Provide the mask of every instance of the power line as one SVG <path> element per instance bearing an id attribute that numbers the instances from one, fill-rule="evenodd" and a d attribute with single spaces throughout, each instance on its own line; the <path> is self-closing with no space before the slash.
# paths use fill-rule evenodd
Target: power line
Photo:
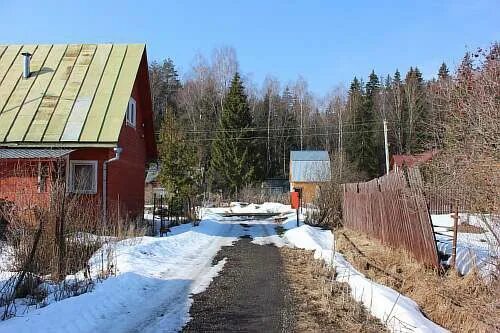
<path id="1" fill-rule="evenodd" d="M 187 130 L 182 133 L 189 134 L 201 134 L 224 133 L 230 133 L 237 132 L 235 133 L 246 132 L 250 132 L 269 131 L 301 130 L 301 127 L 299 125 L 294 127 L 276 127 L 272 128 L 262 127 L 252 127 L 237 129 L 226 129 L 204 130 Z M 333 128 L 337 128 L 340 126 L 337 124 L 335 125 L 324 125 L 303 127 L 302 130 L 308 130 L 315 129 L 313 130 Z M 343 124 L 342 127 L 350 127 L 368 125 L 376 123 L 379 123 L 379 121 L 373 121 L 371 122 L 364 122 Z"/>
<path id="2" fill-rule="evenodd" d="M 224 139 L 231 140 L 246 140 L 263 139 L 267 139 L 267 136 L 251 136 L 247 137 L 228 137 Z M 383 130 L 369 130 L 365 131 L 342 131 L 342 135 L 343 134 L 374 133 L 383 133 Z M 327 136 L 339 134 L 340 132 L 336 131 L 338 132 L 318 133 L 303 134 L 303 136 L 313 137 L 316 136 Z M 217 138 L 201 138 L 197 139 L 183 139 L 183 141 L 187 142 L 191 142 L 212 141 L 217 140 Z M 271 137 L 274 139 L 279 138 L 283 138 L 300 137 L 301 134 L 294 134 L 290 135 L 280 135 Z"/>

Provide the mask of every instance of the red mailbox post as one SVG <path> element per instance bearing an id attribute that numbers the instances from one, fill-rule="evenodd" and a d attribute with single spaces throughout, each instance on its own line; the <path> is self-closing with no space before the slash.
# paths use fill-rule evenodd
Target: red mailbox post
<path id="1" fill-rule="evenodd" d="M 299 227 L 299 211 L 301 207 L 302 191 L 302 189 L 300 188 L 294 188 L 294 191 L 290 193 L 291 207 L 292 209 L 296 209 L 297 215 L 297 227 Z"/>
<path id="2" fill-rule="evenodd" d="M 299 207 L 300 201 L 299 196 L 299 192 L 293 191 L 295 192 L 290 192 L 291 206 L 292 209 L 298 209 Z"/>

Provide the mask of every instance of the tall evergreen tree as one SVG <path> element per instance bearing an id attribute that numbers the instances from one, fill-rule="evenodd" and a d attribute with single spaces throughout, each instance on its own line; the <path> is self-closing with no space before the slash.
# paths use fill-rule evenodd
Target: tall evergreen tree
<path id="1" fill-rule="evenodd" d="M 402 154 L 404 150 L 404 112 L 403 93 L 404 89 L 403 84 L 399 70 L 396 70 L 392 83 L 390 91 L 391 112 L 388 117 L 390 131 L 389 136 L 394 144 L 390 152 L 398 154 Z"/>
<path id="2" fill-rule="evenodd" d="M 180 128 L 173 114 L 169 113 L 164 119 L 160 133 L 159 151 L 160 163 L 160 168 L 159 179 L 170 195 L 179 200 L 188 200 L 190 207 L 193 202 L 194 197 L 199 189 L 201 179 L 201 175 L 196 152 L 196 147 L 194 147 L 187 141 Z"/>
<path id="3" fill-rule="evenodd" d="M 363 173 L 363 177 L 368 177 L 368 175 L 364 172 L 362 167 L 359 162 L 359 153 L 361 148 L 360 144 L 359 135 L 361 119 L 365 102 L 365 97 L 361 81 L 356 77 L 354 77 L 349 90 L 347 112 L 347 121 L 343 126 L 344 138 L 344 150 L 347 158 L 358 170 Z"/>
<path id="4" fill-rule="evenodd" d="M 447 66 L 445 62 L 443 62 L 440 67 L 438 73 L 438 79 L 440 80 L 444 80 L 449 79 L 449 71 Z"/>
<path id="5" fill-rule="evenodd" d="M 405 148 L 406 154 L 412 154 L 422 152 L 428 148 L 430 138 L 428 129 L 429 121 L 429 111 L 426 105 L 425 92 L 425 88 L 422 75 L 418 68 L 409 67 L 410 69 L 406 76 L 404 84 L 404 112 Z"/>
<path id="6" fill-rule="evenodd" d="M 380 83 L 377 75 L 372 71 L 364 91 L 360 82 L 356 77 L 352 82 L 349 93 L 348 110 L 350 115 L 348 125 L 344 131 L 346 134 L 346 140 L 345 149 L 349 160 L 365 178 L 371 178 L 376 177 L 379 173 L 379 163 L 378 150 L 380 146 L 375 131 L 377 129 L 376 104 L 380 87 Z"/>
<path id="7" fill-rule="evenodd" d="M 366 96 L 364 106 L 359 118 L 361 122 L 358 128 L 359 133 L 360 147 L 358 161 L 358 165 L 360 169 L 365 170 L 368 176 L 372 178 L 378 176 L 380 171 L 379 162 L 379 150 L 381 141 L 379 133 L 377 131 L 379 128 L 376 109 L 378 96 L 380 89 L 380 82 L 378 77 L 373 70 L 367 83 L 365 90 Z"/>
<path id="8" fill-rule="evenodd" d="M 355 160 L 357 143 L 356 132 L 357 128 L 356 126 L 357 118 L 363 103 L 364 98 L 360 81 L 355 76 L 349 88 L 348 98 L 347 113 L 345 119 L 347 120 L 343 126 L 343 132 L 345 132 L 344 147 L 345 152 L 348 159 L 353 162 Z"/>
<path id="9" fill-rule="evenodd" d="M 178 109 L 177 94 L 181 87 L 180 81 L 172 59 L 169 58 L 164 60 L 161 64 L 155 61 L 149 66 L 149 72 L 153 105 L 153 109 L 155 124 L 155 130 L 159 130 L 163 123 L 163 118 L 167 108 L 175 114 L 178 114 Z"/>
<path id="10" fill-rule="evenodd" d="M 236 192 L 246 185 L 255 182 L 261 175 L 257 162 L 258 152 L 257 146 L 252 138 L 253 134 L 252 130 L 253 124 L 252 119 L 243 85 L 240 76 L 236 73 L 232 81 L 227 95 L 223 103 L 223 108 L 218 129 L 212 147 L 211 169 L 210 171 L 213 185 L 221 189 L 228 190 L 232 193 Z"/>

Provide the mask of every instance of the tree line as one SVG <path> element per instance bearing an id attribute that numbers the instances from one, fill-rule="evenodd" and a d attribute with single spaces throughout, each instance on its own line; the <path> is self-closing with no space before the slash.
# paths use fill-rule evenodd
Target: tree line
<path id="1" fill-rule="evenodd" d="M 180 79 L 172 60 L 150 63 L 150 75 L 156 128 L 158 135 L 162 165 L 161 178 L 171 192 L 180 191 L 189 196 L 202 190 L 236 192 L 244 186 L 270 178 L 288 178 L 288 162 L 290 151 L 299 149 L 327 150 L 333 155 L 338 155 L 356 171 L 359 181 L 382 175 L 385 169 L 383 121 L 387 122 L 390 154 L 417 154 L 430 149 L 443 148 L 445 144 L 446 123 L 450 107 L 445 90 L 450 88 L 459 78 L 461 68 L 472 65 L 471 53 L 467 53 L 458 69 L 452 74 L 446 64 L 442 64 L 435 78 L 425 81 L 417 66 L 409 68 L 403 76 L 397 68 L 393 74 L 382 76 L 372 71 L 366 79 L 354 77 L 348 89 L 339 86 L 325 97 L 314 96 L 309 89 L 307 81 L 300 76 L 295 82 L 282 83 L 275 77 L 267 76 L 260 88 L 248 77 L 241 72 L 234 49 L 227 47 L 214 50 L 210 60 L 198 55 L 184 78 Z"/>

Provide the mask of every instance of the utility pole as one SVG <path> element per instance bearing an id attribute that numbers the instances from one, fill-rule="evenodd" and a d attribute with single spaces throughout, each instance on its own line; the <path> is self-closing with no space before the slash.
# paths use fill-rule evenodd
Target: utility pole
<path id="1" fill-rule="evenodd" d="M 343 139 L 343 131 L 342 112 L 342 107 L 343 107 L 340 102 L 339 105 L 339 138 L 338 136 L 339 140 L 338 144 L 339 148 L 340 171 L 339 169 L 340 178 L 342 177 L 343 163 L 343 145 L 342 147 Z"/>
<path id="2" fill-rule="evenodd" d="M 453 228 L 452 248 L 451 265 L 452 267 L 456 269 L 456 263 L 457 243 L 458 222 L 459 218 L 458 211 L 458 206 L 455 202 L 455 206 L 453 210 L 454 212 L 450 215 L 453 219 L 454 223 Z"/>
<path id="3" fill-rule="evenodd" d="M 384 132 L 384 136 L 385 154 L 386 174 L 390 173 L 389 172 L 389 154 L 388 145 L 387 122 L 385 118 L 383 121 Z"/>
<path id="4" fill-rule="evenodd" d="M 285 139 L 283 139 L 283 174 L 285 178 L 286 176 L 286 153 L 285 148 L 286 150 L 285 143 Z"/>
<path id="5" fill-rule="evenodd" d="M 269 177 L 270 163 L 271 158 L 270 151 L 270 126 L 271 112 L 272 102 L 271 100 L 272 96 L 272 92 L 270 88 L 269 91 L 268 109 L 267 126 L 267 150 L 266 169 L 266 177 Z"/>
<path id="6" fill-rule="evenodd" d="M 303 100 L 301 96 L 300 101 L 300 150 L 303 150 Z"/>

